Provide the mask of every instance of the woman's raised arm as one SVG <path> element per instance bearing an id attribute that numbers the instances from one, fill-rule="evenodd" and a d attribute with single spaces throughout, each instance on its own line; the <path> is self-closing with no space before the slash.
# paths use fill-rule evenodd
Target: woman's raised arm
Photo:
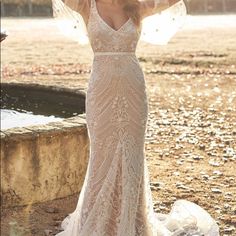
<path id="1" fill-rule="evenodd" d="M 141 18 L 144 18 L 151 15 L 158 13 L 170 7 L 180 1 L 181 0 L 140 0 L 140 12 Z"/>
<path id="2" fill-rule="evenodd" d="M 89 8 L 89 5 L 88 0 L 64 0 L 64 3 L 73 10 L 80 13 L 80 14 L 85 15 L 87 12 Z"/>

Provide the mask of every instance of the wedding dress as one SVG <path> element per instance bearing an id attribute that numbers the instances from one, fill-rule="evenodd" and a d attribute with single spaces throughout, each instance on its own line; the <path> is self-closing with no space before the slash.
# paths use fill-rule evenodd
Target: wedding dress
<path id="1" fill-rule="evenodd" d="M 186 200 L 179 200 L 175 202 L 169 214 L 162 214 L 154 212 L 152 196 L 149 181 L 149 175 L 144 152 L 145 134 L 148 115 L 148 106 L 144 74 L 135 53 L 136 48 L 141 32 L 130 18 L 117 30 L 104 21 L 99 12 L 95 0 L 77 0 L 81 1 L 90 1 L 90 14 L 87 26 L 88 37 L 94 53 L 93 62 L 86 95 L 86 116 L 88 132 L 90 140 L 90 155 L 84 182 L 79 197 L 76 209 L 63 220 L 61 226 L 64 230 L 56 236 L 178 236 L 204 236 L 216 236 L 220 234 L 217 224 L 206 211 L 199 206 Z M 166 0 L 155 0 L 163 4 Z M 160 10 L 157 3 L 154 10 Z M 75 9 L 79 12 L 80 8 L 76 5 Z"/>

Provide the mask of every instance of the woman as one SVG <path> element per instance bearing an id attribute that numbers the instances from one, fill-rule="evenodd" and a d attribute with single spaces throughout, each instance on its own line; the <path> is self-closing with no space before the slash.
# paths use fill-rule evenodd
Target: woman
<path id="1" fill-rule="evenodd" d="M 141 31 L 141 20 L 148 16 L 161 11 L 175 4 L 179 0 L 146 0 L 142 1 L 134 0 L 66 0 L 65 4 L 73 10 L 82 15 L 87 28 L 88 35 L 94 54 L 92 69 L 87 90 L 86 105 L 86 118 L 90 141 L 90 156 L 84 183 L 81 191 L 76 209 L 63 220 L 62 225 L 63 231 L 56 235 L 61 236 L 139 236 L 194 235 L 219 236 L 217 225 L 207 212 L 193 203 L 182 200 L 177 201 L 168 215 L 156 214 L 153 209 L 152 198 L 149 182 L 149 177 L 144 150 L 145 135 L 148 113 L 148 106 L 144 76 L 135 52 Z"/>

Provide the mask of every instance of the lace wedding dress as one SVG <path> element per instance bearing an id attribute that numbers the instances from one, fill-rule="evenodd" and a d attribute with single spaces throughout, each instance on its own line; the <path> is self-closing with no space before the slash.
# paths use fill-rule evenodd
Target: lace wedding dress
<path id="1" fill-rule="evenodd" d="M 149 175 L 146 163 L 144 149 L 145 135 L 148 113 L 148 105 L 144 75 L 135 53 L 136 48 L 141 32 L 130 18 L 117 30 L 108 25 L 99 14 L 95 0 L 90 1 L 90 14 L 87 26 L 89 40 L 94 52 L 93 63 L 86 96 L 86 115 L 87 125 L 90 141 L 90 155 L 85 179 L 79 197 L 76 209 L 63 220 L 61 226 L 64 230 L 56 236 L 167 236 L 193 235 L 198 236 L 219 236 L 218 226 L 208 213 L 199 206 L 186 200 L 177 200 L 169 214 L 158 214 L 154 212 L 152 196 L 149 183 Z M 163 2 L 168 0 L 157 0 Z"/>

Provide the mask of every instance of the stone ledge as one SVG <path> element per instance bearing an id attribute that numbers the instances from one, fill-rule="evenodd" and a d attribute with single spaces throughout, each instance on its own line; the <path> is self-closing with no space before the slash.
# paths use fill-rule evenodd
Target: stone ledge
<path id="1" fill-rule="evenodd" d="M 27 205 L 56 199 L 65 197 L 80 192 L 86 172 L 89 154 L 89 139 L 87 131 L 86 118 L 85 113 L 77 116 L 66 118 L 58 122 L 52 122 L 42 125 L 34 125 L 23 127 L 6 129 L 1 131 L 1 178 L 2 182 L 1 187 L 1 193 L 2 205 L 4 208 Z M 81 95 L 82 90 L 66 89 L 66 91 L 79 93 Z M 44 86 L 37 85 L 38 88 L 49 89 Z M 28 84 L 19 84 L 22 86 L 33 86 Z M 60 88 L 53 87 L 54 90 L 61 91 Z"/>

